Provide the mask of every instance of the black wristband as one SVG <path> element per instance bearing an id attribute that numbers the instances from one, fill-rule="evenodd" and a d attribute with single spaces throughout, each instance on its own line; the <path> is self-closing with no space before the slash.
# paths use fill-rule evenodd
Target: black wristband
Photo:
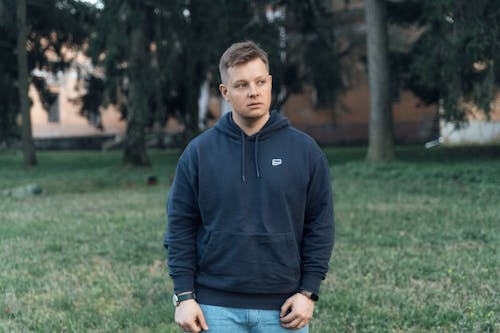
<path id="1" fill-rule="evenodd" d="M 309 298 L 313 301 L 315 302 L 318 301 L 319 297 L 318 295 L 312 292 L 311 292 L 304 290 L 299 289 L 297 292 Z"/>
<path id="2" fill-rule="evenodd" d="M 191 299 L 196 299 L 195 293 L 194 292 L 190 292 L 188 293 L 184 293 L 180 295 L 174 294 L 173 297 L 173 302 L 174 306 L 177 306 L 183 301 Z"/>

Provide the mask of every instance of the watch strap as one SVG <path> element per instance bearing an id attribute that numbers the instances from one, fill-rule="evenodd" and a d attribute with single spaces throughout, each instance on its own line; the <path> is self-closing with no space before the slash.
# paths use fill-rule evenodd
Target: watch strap
<path id="1" fill-rule="evenodd" d="M 312 292 L 311 292 L 304 290 L 299 289 L 297 292 L 309 298 L 313 301 L 315 302 L 318 301 L 319 297 L 318 295 Z"/>
<path id="2" fill-rule="evenodd" d="M 183 293 L 179 295 L 175 294 L 174 295 L 173 300 L 174 298 L 174 305 L 177 306 L 183 301 L 185 301 L 191 299 L 196 299 L 195 293 L 194 292 L 190 292 L 188 293 Z"/>

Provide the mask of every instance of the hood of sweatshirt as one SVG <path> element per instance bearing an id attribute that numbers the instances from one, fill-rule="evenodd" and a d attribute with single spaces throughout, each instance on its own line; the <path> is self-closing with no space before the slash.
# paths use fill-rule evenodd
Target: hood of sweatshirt
<path id="1" fill-rule="evenodd" d="M 232 112 L 227 113 L 219 120 L 215 126 L 215 129 L 228 136 L 241 141 L 241 172 L 242 182 L 246 181 L 245 159 L 246 153 L 246 141 L 255 141 L 254 148 L 255 171 L 257 178 L 260 178 L 259 156 L 258 145 L 259 141 L 263 141 L 270 137 L 278 131 L 289 126 L 290 126 L 288 118 L 273 110 L 271 110 L 269 119 L 260 131 L 250 136 L 246 135 L 233 120 L 232 116 Z"/>

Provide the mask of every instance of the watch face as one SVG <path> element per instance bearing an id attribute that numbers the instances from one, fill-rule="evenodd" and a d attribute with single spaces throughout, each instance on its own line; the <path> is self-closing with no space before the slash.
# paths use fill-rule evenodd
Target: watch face
<path id="1" fill-rule="evenodd" d="M 180 295 L 178 295 L 174 294 L 172 299 L 173 301 L 174 306 L 178 306 L 180 302 L 191 299 L 196 299 L 194 292 L 190 292 L 188 293 L 184 293 Z"/>

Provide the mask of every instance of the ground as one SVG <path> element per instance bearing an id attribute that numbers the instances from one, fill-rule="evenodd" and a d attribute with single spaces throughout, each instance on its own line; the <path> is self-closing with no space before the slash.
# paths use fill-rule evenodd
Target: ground
<path id="1" fill-rule="evenodd" d="M 325 150 L 331 164 L 337 228 L 336 245 L 311 326 L 311 332 L 500 332 L 499 244 L 500 206 L 500 146 L 486 147 L 444 148 L 397 147 L 398 162 L 367 165 L 363 160 L 365 148 L 334 148 Z M 165 203 L 179 152 L 152 151 L 153 168 L 139 169 L 122 166 L 120 152 L 39 152 L 39 167 L 25 171 L 22 166 L 22 154 L 13 152 L 0 152 L 0 285 L 0 332 L 177 332 L 170 297 L 172 285 L 164 265 L 165 255 L 162 243 L 166 222 Z M 42 195 L 11 197 L 6 190 L 35 183 L 45 191 Z M 149 176 L 157 176 L 158 185 L 146 185 Z"/>

